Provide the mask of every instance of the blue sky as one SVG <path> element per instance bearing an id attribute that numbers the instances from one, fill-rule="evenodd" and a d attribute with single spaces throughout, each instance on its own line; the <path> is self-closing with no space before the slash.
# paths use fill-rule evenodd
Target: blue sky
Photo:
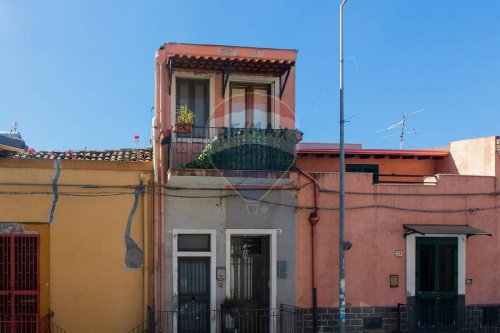
<path id="1" fill-rule="evenodd" d="M 296 104 L 298 125 L 305 133 L 305 141 L 338 141 L 338 1 L 238 1 L 139 1 L 51 0 L 43 1 L 21 0 L 0 0 L 0 130 L 8 130 L 14 120 L 19 122 L 21 131 L 29 146 L 38 150 L 97 149 L 133 147 L 135 133 L 141 136 L 140 146 L 148 146 L 154 91 L 154 53 L 164 41 L 255 46 L 298 49 Z M 448 1 L 386 0 L 372 1 L 350 0 L 345 10 L 346 102 L 346 117 L 351 118 L 346 128 L 346 141 L 361 143 L 366 147 L 398 148 L 398 137 L 382 139 L 377 131 L 397 121 L 403 114 L 426 109 L 410 119 L 409 127 L 425 130 L 417 135 L 408 136 L 407 149 L 443 146 L 449 141 L 500 134 L 500 1 L 487 0 L 480 3 L 471 1 Z"/>

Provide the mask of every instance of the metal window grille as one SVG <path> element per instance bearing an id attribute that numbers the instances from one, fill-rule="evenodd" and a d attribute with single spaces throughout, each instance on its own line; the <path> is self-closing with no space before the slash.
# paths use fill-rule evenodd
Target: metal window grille
<path id="1" fill-rule="evenodd" d="M 14 332 L 27 333 L 39 333 L 39 264 L 39 235 L 15 235 L 0 235 L 0 333 Z"/>

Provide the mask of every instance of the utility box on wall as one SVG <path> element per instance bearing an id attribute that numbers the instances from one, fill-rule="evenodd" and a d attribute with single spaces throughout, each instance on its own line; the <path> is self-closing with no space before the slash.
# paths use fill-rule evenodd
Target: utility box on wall
<path id="1" fill-rule="evenodd" d="M 287 278 L 287 262 L 282 260 L 278 260 L 280 261 L 277 261 L 277 277 L 280 278 Z"/>

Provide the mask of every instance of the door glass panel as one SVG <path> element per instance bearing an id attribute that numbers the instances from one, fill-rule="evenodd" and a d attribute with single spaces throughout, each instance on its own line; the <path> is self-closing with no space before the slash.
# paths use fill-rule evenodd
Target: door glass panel
<path id="1" fill-rule="evenodd" d="M 424 292 L 433 291 L 435 290 L 435 248 L 434 244 L 420 244 L 420 263 L 419 267 L 420 281 L 420 291 Z"/>
<path id="2" fill-rule="evenodd" d="M 269 121 L 268 104 L 268 93 L 266 89 L 254 89 L 254 93 L 253 97 L 254 101 L 253 116 L 253 127 L 256 128 L 266 129 L 268 125 Z"/>
<path id="3" fill-rule="evenodd" d="M 210 235 L 206 234 L 178 234 L 178 251 L 203 251 L 210 252 Z"/>
<path id="4" fill-rule="evenodd" d="M 206 94 L 206 83 L 203 82 L 194 84 L 194 93 L 193 110 L 192 110 L 195 114 L 195 127 L 205 127 L 207 122 L 207 102 L 208 100 Z"/>
<path id="5" fill-rule="evenodd" d="M 188 105 L 186 106 L 190 107 L 189 90 L 189 86 L 188 82 L 179 82 L 178 85 L 178 93 L 177 91 L 178 97 L 178 101 L 177 106 L 184 105 Z"/>
<path id="6" fill-rule="evenodd" d="M 254 236 L 233 236 L 231 239 L 231 295 L 236 296 L 243 300 L 246 308 L 260 309 L 267 308 L 269 304 L 269 236 L 262 237 Z"/>
<path id="7" fill-rule="evenodd" d="M 231 108 L 230 123 L 231 127 L 236 128 L 245 128 L 246 122 L 246 97 L 244 88 L 231 88 Z"/>
<path id="8" fill-rule="evenodd" d="M 179 326 L 178 324 L 179 332 L 201 333 L 209 331 L 210 307 L 210 295 L 209 274 L 210 258 L 179 258 L 178 263 Z"/>

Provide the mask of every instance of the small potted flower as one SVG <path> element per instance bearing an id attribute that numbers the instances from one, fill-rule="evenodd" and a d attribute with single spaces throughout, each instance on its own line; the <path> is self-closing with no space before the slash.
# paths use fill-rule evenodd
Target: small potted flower
<path id="1" fill-rule="evenodd" d="M 191 111 L 187 105 L 183 104 L 177 107 L 175 127 L 174 128 L 174 132 L 177 133 L 191 133 L 192 131 L 193 126 L 195 118 L 194 112 Z"/>
<path id="2" fill-rule="evenodd" d="M 303 132 L 299 130 L 296 130 L 296 137 L 297 143 L 302 141 L 303 137 Z"/>

